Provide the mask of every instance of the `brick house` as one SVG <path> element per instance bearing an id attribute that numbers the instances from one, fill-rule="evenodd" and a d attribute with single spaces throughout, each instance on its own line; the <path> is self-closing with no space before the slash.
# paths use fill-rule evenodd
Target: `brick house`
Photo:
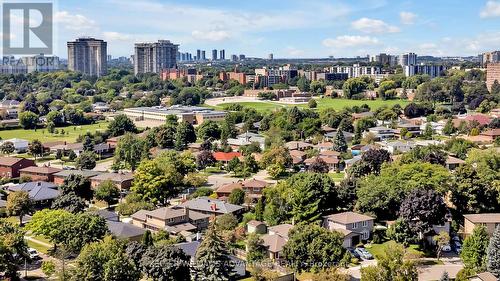
<path id="1" fill-rule="evenodd" d="M 135 213 L 131 216 L 133 225 L 156 232 L 162 230 L 166 231 L 171 234 L 176 235 L 182 232 L 198 232 L 207 228 L 208 226 L 210 215 L 192 211 L 186 208 L 170 207 L 163 207 L 152 211 L 142 210 Z"/>
<path id="2" fill-rule="evenodd" d="M 18 178 L 20 175 L 20 170 L 27 167 L 36 166 L 34 160 L 26 159 L 22 158 L 8 157 L 0 157 L 0 177 L 5 178 Z"/>
<path id="3" fill-rule="evenodd" d="M 53 182 L 54 178 L 54 174 L 59 172 L 63 170 L 60 169 L 51 167 L 44 166 L 40 167 L 36 166 L 29 166 L 31 167 L 27 167 L 20 170 L 20 177 L 27 177 L 31 178 L 32 181 L 38 181 Z"/>
<path id="4" fill-rule="evenodd" d="M 90 178 L 92 188 L 97 188 L 98 185 L 105 181 L 109 180 L 114 183 L 117 188 L 121 190 L 127 190 L 131 187 L 133 179 L 133 173 L 103 173 L 98 175 L 97 175 Z"/>
<path id="5" fill-rule="evenodd" d="M 102 172 L 93 171 L 89 170 L 63 170 L 59 172 L 58 172 L 53 175 L 54 177 L 54 184 L 59 185 L 60 185 L 64 184 L 64 180 L 68 177 L 73 174 L 76 175 L 80 175 L 84 177 L 85 178 L 90 179 L 90 178 L 101 174 Z"/>

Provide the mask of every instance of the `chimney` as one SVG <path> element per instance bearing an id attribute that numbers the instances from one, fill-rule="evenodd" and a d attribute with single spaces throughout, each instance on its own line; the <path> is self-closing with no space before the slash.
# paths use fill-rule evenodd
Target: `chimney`
<path id="1" fill-rule="evenodd" d="M 217 209 L 217 204 L 216 203 L 212 203 L 210 207 L 211 210 L 216 211 Z"/>

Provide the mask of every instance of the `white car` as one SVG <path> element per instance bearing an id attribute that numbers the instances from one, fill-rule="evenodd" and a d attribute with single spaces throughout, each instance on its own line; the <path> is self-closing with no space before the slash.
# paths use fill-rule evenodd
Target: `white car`
<path id="1" fill-rule="evenodd" d="M 35 260 L 40 259 L 40 257 L 38 253 L 35 249 L 31 248 L 28 248 L 28 252 L 30 259 Z"/>
<path id="2" fill-rule="evenodd" d="M 444 252 L 451 252 L 451 250 L 452 250 L 450 245 L 446 245 L 442 246 L 441 250 Z"/>

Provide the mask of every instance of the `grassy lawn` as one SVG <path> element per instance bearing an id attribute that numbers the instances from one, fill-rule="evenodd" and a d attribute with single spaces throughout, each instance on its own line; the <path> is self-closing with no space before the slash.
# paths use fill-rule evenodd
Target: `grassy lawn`
<path id="1" fill-rule="evenodd" d="M 346 107 L 360 106 L 366 103 L 373 110 L 381 107 L 385 105 L 390 107 L 396 104 L 399 104 L 403 107 L 409 103 L 409 101 L 403 100 L 387 100 L 385 101 L 377 99 L 378 100 L 357 100 L 341 99 L 323 98 L 321 99 L 317 99 L 318 109 L 320 110 L 328 108 L 331 108 L 335 110 L 341 110 Z M 237 103 L 246 107 L 253 108 L 258 111 L 271 111 L 278 108 L 285 107 L 291 107 L 296 106 L 302 108 L 307 108 L 307 104 L 290 105 L 286 105 L 270 101 L 266 102 L 245 102 Z M 225 105 L 228 105 L 232 103 L 224 103 L 212 108 L 223 109 Z"/>
<path id="2" fill-rule="evenodd" d="M 32 240 L 26 240 L 28 247 L 33 248 L 42 253 L 47 254 L 50 248 L 45 245 Z"/>
<path id="3" fill-rule="evenodd" d="M 55 134 L 50 134 L 46 129 L 28 130 L 21 129 L 7 130 L 0 130 L 0 138 L 5 140 L 6 139 L 16 138 L 25 139 L 30 141 L 36 139 L 40 140 L 41 142 L 56 141 L 65 141 L 74 142 L 78 136 L 86 133 L 87 131 L 92 133 L 98 130 L 105 130 L 107 127 L 107 122 L 103 121 L 95 124 L 76 126 L 70 126 L 62 128 L 57 128 L 59 132 L 62 129 L 64 129 L 66 133 L 65 135 Z"/>
<path id="4" fill-rule="evenodd" d="M 339 182 L 343 180 L 345 176 L 345 173 L 343 172 L 338 172 L 340 173 L 335 172 L 334 173 L 330 173 L 328 174 L 334 181 Z"/>
<path id="5" fill-rule="evenodd" d="M 376 258 L 377 258 L 383 255 L 383 253 L 384 245 L 392 241 L 388 241 L 381 244 L 371 244 L 371 248 L 366 247 L 367 250 Z M 424 257 L 425 253 L 419 249 L 419 245 L 411 245 L 406 249 L 408 253 L 407 254 L 413 258 L 420 257 Z"/>

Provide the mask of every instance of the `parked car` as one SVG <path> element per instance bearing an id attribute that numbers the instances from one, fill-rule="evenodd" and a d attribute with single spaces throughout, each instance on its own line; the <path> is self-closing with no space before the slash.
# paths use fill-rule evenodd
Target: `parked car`
<path id="1" fill-rule="evenodd" d="M 347 248 L 347 249 L 351 254 L 352 256 L 358 259 L 360 259 L 360 255 L 356 252 L 354 248 Z"/>
<path id="2" fill-rule="evenodd" d="M 452 246 L 454 250 L 457 254 L 460 254 L 461 252 L 461 247 L 462 247 L 460 243 L 461 242 L 456 241 L 453 241 L 452 244 Z"/>
<path id="3" fill-rule="evenodd" d="M 365 260 L 369 260 L 373 259 L 373 258 L 372 254 L 368 252 L 365 248 L 356 248 L 355 251 L 359 255 L 361 259 Z"/>
<path id="4" fill-rule="evenodd" d="M 39 253 L 34 249 L 32 248 L 28 248 L 28 252 L 30 259 L 35 260 L 41 259 L 40 258 Z"/>
<path id="5" fill-rule="evenodd" d="M 449 244 L 447 245 L 443 245 L 441 249 L 441 251 L 446 252 L 451 252 L 451 250 L 452 250 L 450 245 Z"/>
<path id="6" fill-rule="evenodd" d="M 460 242 L 460 237 L 455 235 L 455 236 L 452 237 L 451 240 L 454 241 Z"/>

